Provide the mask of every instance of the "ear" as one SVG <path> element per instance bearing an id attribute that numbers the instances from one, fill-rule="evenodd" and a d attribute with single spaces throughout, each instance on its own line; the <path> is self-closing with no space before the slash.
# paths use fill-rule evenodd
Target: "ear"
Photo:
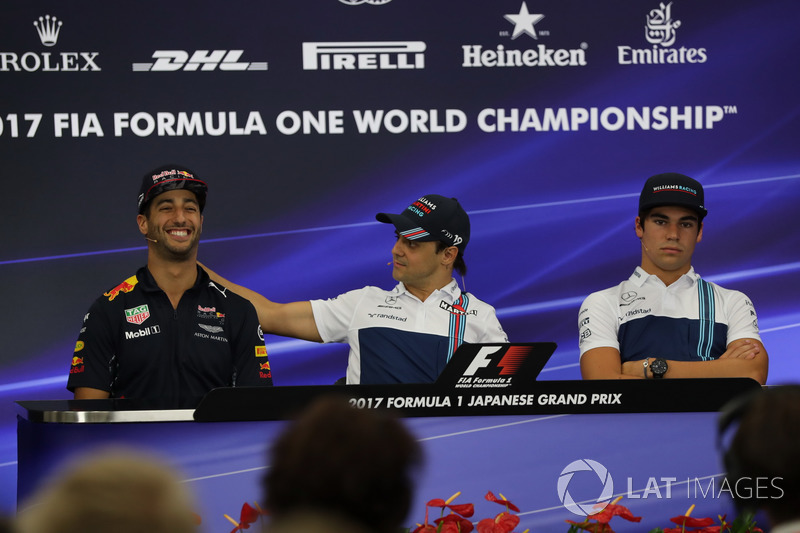
<path id="1" fill-rule="evenodd" d="M 148 223 L 147 219 L 144 215 L 140 214 L 138 215 L 137 216 L 137 223 L 139 227 L 139 231 L 144 235 L 147 235 L 148 227 Z"/>
<path id="2" fill-rule="evenodd" d="M 459 252 L 457 246 L 451 246 L 444 249 L 442 253 L 442 258 L 441 263 L 445 266 L 452 266 L 455 261 L 457 257 Z"/>
<path id="3" fill-rule="evenodd" d="M 635 231 L 638 238 L 641 239 L 643 236 L 644 229 L 643 228 L 643 220 L 638 215 L 635 220 Z"/>
<path id="4" fill-rule="evenodd" d="M 703 224 L 702 221 L 699 225 L 698 235 L 697 236 L 696 243 L 698 243 L 702 240 L 703 228 Z"/>

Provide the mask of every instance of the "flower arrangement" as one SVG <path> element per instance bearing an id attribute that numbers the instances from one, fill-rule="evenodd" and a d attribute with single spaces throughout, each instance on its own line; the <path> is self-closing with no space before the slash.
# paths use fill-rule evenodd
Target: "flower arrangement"
<path id="1" fill-rule="evenodd" d="M 695 518 L 690 516 L 696 506 L 692 505 L 685 514 L 670 518 L 670 521 L 679 527 L 657 528 L 653 529 L 648 533 L 764 533 L 756 525 L 752 515 L 747 514 L 737 518 L 732 522 L 728 522 L 725 516 L 718 516 L 719 524 L 714 524 L 714 520 L 710 517 L 702 518 Z M 641 517 L 633 516 L 629 509 L 617 503 L 623 498 L 620 496 L 597 513 L 587 516 L 585 520 L 579 523 L 569 520 L 565 521 L 571 525 L 567 533 L 576 533 L 583 531 L 594 533 L 615 533 L 609 523 L 614 516 L 619 516 L 631 522 L 641 522 Z"/>
<path id="2" fill-rule="evenodd" d="M 497 498 L 490 490 L 485 496 L 486 500 L 504 506 L 505 509 L 492 518 L 483 518 L 475 524 L 469 519 L 474 516 L 474 507 L 473 503 L 459 504 L 452 503 L 462 493 L 458 492 L 446 500 L 437 498 L 426 502 L 425 521 L 414 529 L 406 528 L 404 533 L 469 533 L 475 530 L 479 533 L 513 533 L 520 522 L 518 507 L 501 494 Z M 718 525 L 711 517 L 701 518 L 690 517 L 696 505 L 692 505 L 684 514 L 668 519 L 678 527 L 654 528 L 648 533 L 764 533 L 757 527 L 752 514 L 745 514 L 728 523 L 726 515 L 717 517 Z M 570 525 L 567 533 L 578 533 L 582 531 L 593 533 L 615 533 L 610 524 L 613 518 L 618 516 L 630 522 L 640 522 L 642 517 L 634 516 L 630 510 L 619 504 L 620 496 L 597 512 L 588 516 L 581 522 L 565 520 Z M 230 533 L 234 533 L 248 529 L 253 524 L 268 514 L 254 502 L 253 506 L 245 502 L 242 507 L 238 521 L 226 514 L 224 515 L 235 527 Z M 428 517 L 430 508 L 441 508 L 440 515 L 431 522 Z M 521 533 L 529 533 L 528 528 Z M 597 504 L 598 509 L 604 504 Z"/>
<path id="3" fill-rule="evenodd" d="M 485 495 L 486 500 L 503 505 L 506 509 L 492 518 L 486 518 L 479 521 L 476 528 L 468 518 L 472 517 L 474 513 L 474 507 L 472 503 L 455 505 L 451 503 L 462 493 L 458 492 L 447 500 L 437 499 L 430 500 L 426 505 L 425 520 L 423 524 L 418 524 L 415 529 L 406 531 L 412 533 L 468 533 L 476 529 L 480 533 L 512 533 L 520 521 L 519 517 L 510 511 L 519 512 L 519 508 L 501 494 L 499 499 L 490 491 Z M 437 507 L 442 509 L 440 517 L 429 523 L 429 511 L 430 507 Z M 449 509 L 450 513 L 445 515 L 445 509 Z M 527 529 L 522 533 L 528 533 Z"/>

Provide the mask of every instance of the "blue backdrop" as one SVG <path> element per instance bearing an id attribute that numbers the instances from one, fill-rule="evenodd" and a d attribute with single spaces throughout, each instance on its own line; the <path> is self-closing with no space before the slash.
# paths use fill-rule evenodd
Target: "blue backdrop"
<path id="1" fill-rule="evenodd" d="M 361 285 L 394 286 L 388 265 L 394 229 L 373 220 L 378 211 L 399 211 L 424 193 L 457 196 L 472 217 L 472 238 L 466 253 L 466 288 L 494 306 L 511 341 L 556 341 L 559 346 L 541 379 L 579 379 L 576 311 L 585 295 L 625 280 L 641 259 L 633 228 L 638 194 L 646 177 L 666 170 L 686 173 L 704 183 L 709 214 L 693 265 L 707 279 L 745 292 L 755 304 L 770 363 L 769 384 L 800 380 L 794 352 L 800 318 L 800 233 L 792 226 L 800 193 L 798 20 L 800 5 L 791 0 L 687 2 L 511 0 L 272 1 L 72 2 L 7 0 L 0 23 L 0 163 L 2 171 L 0 267 L 4 312 L 0 327 L 0 467 L 2 508 L 12 509 L 16 450 L 13 411 L 14 400 L 69 397 L 64 386 L 81 320 L 93 299 L 129 276 L 146 260 L 145 246 L 134 224 L 140 175 L 168 161 L 188 165 L 211 184 L 199 257 L 216 271 L 277 301 L 330 297 Z M 345 373 L 346 348 L 267 337 L 275 385 L 330 383 Z"/>

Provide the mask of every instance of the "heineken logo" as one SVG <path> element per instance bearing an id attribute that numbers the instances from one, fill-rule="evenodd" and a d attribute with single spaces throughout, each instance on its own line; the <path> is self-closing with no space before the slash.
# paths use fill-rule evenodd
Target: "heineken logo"
<path id="1" fill-rule="evenodd" d="M 126 321 L 133 324 L 140 325 L 148 318 L 150 317 L 150 313 L 147 304 L 137 307 L 125 310 Z"/>

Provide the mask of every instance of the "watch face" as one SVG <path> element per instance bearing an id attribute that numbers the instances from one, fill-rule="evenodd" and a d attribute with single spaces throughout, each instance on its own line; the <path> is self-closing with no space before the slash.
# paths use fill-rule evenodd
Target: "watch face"
<path id="1" fill-rule="evenodd" d="M 661 359 L 655 359 L 650 365 L 651 370 L 654 376 L 663 376 L 667 372 L 668 366 L 665 360 Z"/>

